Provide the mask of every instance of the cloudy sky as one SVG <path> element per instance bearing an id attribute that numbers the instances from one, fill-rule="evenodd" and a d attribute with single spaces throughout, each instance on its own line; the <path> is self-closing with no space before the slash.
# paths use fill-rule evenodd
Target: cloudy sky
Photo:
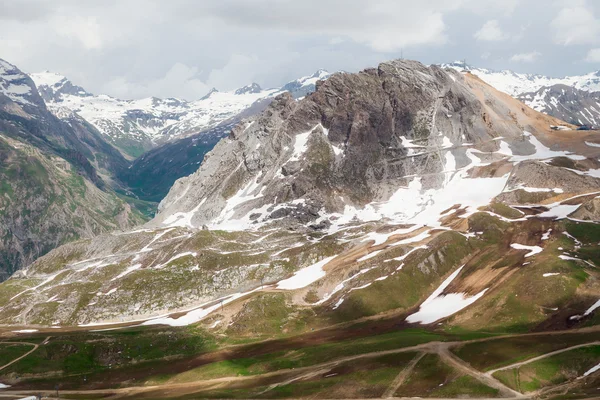
<path id="1" fill-rule="evenodd" d="M 276 86 L 319 69 L 355 71 L 402 55 L 427 63 L 439 63 L 462 59 L 475 66 L 560 76 L 584 73 L 600 69 L 600 1 L 593 0 L 251 0 L 0 0 L 0 56 L 27 72 L 49 70 L 61 73 L 93 93 L 105 93 L 122 98 L 137 98 L 151 96 L 198 99 L 214 86 L 221 90 L 230 90 L 254 81 L 265 87 Z"/>

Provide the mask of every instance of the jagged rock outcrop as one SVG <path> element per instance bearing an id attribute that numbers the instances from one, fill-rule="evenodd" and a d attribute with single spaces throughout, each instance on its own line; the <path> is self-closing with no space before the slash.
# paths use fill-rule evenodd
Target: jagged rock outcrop
<path id="1" fill-rule="evenodd" d="M 587 221 L 600 221 L 600 197 L 596 197 L 583 203 L 576 211 L 569 215 L 571 217 L 575 219 Z"/>
<path id="2" fill-rule="evenodd" d="M 303 224 L 325 213 L 341 213 L 346 207 L 361 208 L 370 203 L 386 201 L 400 187 L 406 187 L 418 176 L 423 190 L 441 188 L 446 180 L 445 170 L 462 168 L 472 163 L 473 153 L 469 152 L 469 146 L 477 146 L 479 152 L 496 151 L 499 146 L 498 138 L 514 139 L 523 136 L 523 130 L 539 132 L 548 130 L 551 120 L 532 112 L 511 98 L 493 90 L 473 77 L 464 77 L 459 73 L 434 66 L 428 67 L 414 61 L 396 60 L 356 74 L 339 73 L 318 84 L 316 92 L 298 102 L 288 95 L 279 96 L 264 113 L 237 126 L 228 139 L 218 144 L 195 174 L 177 181 L 159 207 L 159 212 L 152 224 L 225 227 L 233 228 L 250 223 L 292 217 Z M 510 143 L 515 154 L 531 154 L 536 148 L 525 140 Z"/>

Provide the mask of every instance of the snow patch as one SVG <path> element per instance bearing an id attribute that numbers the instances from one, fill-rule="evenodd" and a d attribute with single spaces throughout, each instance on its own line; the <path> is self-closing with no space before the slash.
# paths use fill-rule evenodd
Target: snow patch
<path id="1" fill-rule="evenodd" d="M 525 254 L 525 258 L 530 257 L 542 252 L 543 250 L 544 249 L 539 246 L 529 246 L 521 244 L 515 243 L 514 243 L 509 246 L 511 247 L 518 250 L 529 250 L 529 253 Z"/>
<path id="2" fill-rule="evenodd" d="M 293 290 L 303 288 L 311 284 L 324 277 L 326 274 L 322 267 L 338 256 L 331 256 L 320 261 L 312 265 L 295 272 L 293 276 L 287 279 L 278 282 L 277 287 L 278 289 L 287 290 Z"/>
<path id="3" fill-rule="evenodd" d="M 476 295 L 471 297 L 466 297 L 464 293 L 453 293 L 442 295 L 443 292 L 458 275 L 464 266 L 464 264 L 448 277 L 421 305 L 419 311 L 407 317 L 406 322 L 413 323 L 429 324 L 454 314 L 472 304 L 484 295 L 488 289 L 485 289 Z"/>

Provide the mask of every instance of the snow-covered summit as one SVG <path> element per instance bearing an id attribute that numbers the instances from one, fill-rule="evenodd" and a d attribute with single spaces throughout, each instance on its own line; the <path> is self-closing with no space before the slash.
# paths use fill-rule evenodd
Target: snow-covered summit
<path id="1" fill-rule="evenodd" d="M 0 58 L 0 94 L 21 105 L 35 105 L 38 101 L 39 97 L 36 92 L 33 83 L 29 77 L 21 71 L 14 65 Z"/>
<path id="2" fill-rule="evenodd" d="M 42 72 L 29 74 L 36 84 L 38 86 L 58 87 L 61 83 L 69 80 L 65 76 L 57 73 L 46 70 Z"/>
<path id="3" fill-rule="evenodd" d="M 258 84 L 254 82 L 250 84 L 236 90 L 235 90 L 234 94 L 239 95 L 247 94 L 252 93 L 259 93 L 263 90 L 262 89 Z"/>
<path id="4" fill-rule="evenodd" d="M 318 69 L 314 74 L 307 76 L 302 77 L 288 83 L 282 87 L 282 90 L 291 92 L 293 96 L 297 98 L 302 97 L 314 90 L 316 83 L 320 80 L 324 80 L 328 78 L 331 74 L 327 71 L 323 69 Z"/>

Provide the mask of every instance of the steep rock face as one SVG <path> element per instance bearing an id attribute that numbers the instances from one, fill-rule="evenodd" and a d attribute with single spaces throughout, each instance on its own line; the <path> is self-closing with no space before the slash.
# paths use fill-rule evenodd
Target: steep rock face
<path id="1" fill-rule="evenodd" d="M 13 65 L 0 59 L 0 280 L 6 279 L 13 271 L 28 265 L 38 257 L 66 242 L 83 237 L 88 237 L 111 230 L 130 228 L 144 221 L 139 213 L 134 211 L 106 185 L 116 173 L 130 164 L 114 149 L 101 139 L 100 135 L 84 121 L 74 115 L 72 125 L 67 125 L 48 111 L 32 80 Z"/>
<path id="2" fill-rule="evenodd" d="M 22 72 L 15 66 L 0 59 L 0 87 L 5 87 L 0 92 L 0 127 L 6 135 L 23 140 L 43 150 L 49 151 L 67 159 L 75 165 L 93 181 L 100 186 L 104 184 L 98 174 L 106 176 L 114 175 L 130 164 L 122 156 L 103 140 L 98 131 L 83 120 L 64 108 L 56 110 L 60 116 L 73 124 L 66 124 L 48 110 L 33 81 L 30 77 Z"/>
<path id="3" fill-rule="evenodd" d="M 570 213 L 570 217 L 580 220 L 589 221 L 600 221 L 600 197 L 595 197 L 583 203 L 581 207 L 571 214 Z"/>
<path id="4" fill-rule="evenodd" d="M 159 213 L 152 224 L 161 224 L 199 227 L 203 225 L 233 229 L 261 222 L 290 217 L 303 223 L 325 215 L 363 207 L 368 204 L 388 201 L 398 188 L 418 184 L 422 191 L 443 188 L 447 176 L 443 172 L 464 168 L 473 162 L 472 146 L 478 146 L 478 152 L 498 150 L 498 138 L 517 138 L 523 135 L 523 128 L 535 132 L 548 129 L 547 122 L 531 119 L 526 108 L 511 109 L 502 96 L 477 80 L 436 66 L 426 67 L 416 62 L 398 60 L 355 74 L 337 73 L 318 86 L 316 92 L 299 102 L 286 95 L 278 97 L 263 114 L 235 128 L 230 138 L 218 144 L 195 174 L 177 181 L 159 207 Z M 530 142 L 511 143 L 518 155 L 536 151 Z M 330 218 L 319 222 L 327 225 L 334 221 Z"/>
<path id="5" fill-rule="evenodd" d="M 0 201 L 0 281 L 6 279 L 15 271 L 30 264 L 40 256 L 63 244 L 80 238 L 91 237 L 107 231 L 129 229 L 143 222 L 143 217 L 113 193 L 102 191 L 87 178 L 80 175 L 75 167 L 65 159 L 58 156 L 46 153 L 26 143 L 3 136 L 0 128 Z"/>
<path id="6" fill-rule="evenodd" d="M 533 93 L 526 93 L 520 94 L 517 98 L 527 104 L 535 110 L 555 117 L 572 124 L 585 125 L 592 127 L 596 127 L 600 125 L 600 92 L 589 92 L 565 85 L 561 84 L 557 84 L 549 87 L 544 87 Z"/>

